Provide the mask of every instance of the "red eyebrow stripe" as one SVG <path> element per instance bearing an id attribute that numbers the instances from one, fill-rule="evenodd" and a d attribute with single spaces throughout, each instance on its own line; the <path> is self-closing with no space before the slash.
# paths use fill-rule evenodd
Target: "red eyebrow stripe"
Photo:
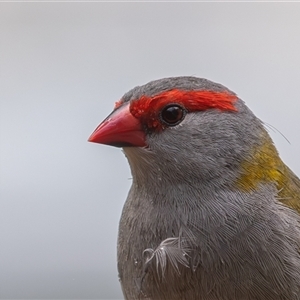
<path id="1" fill-rule="evenodd" d="M 134 117 L 139 118 L 149 128 L 157 130 L 163 129 L 164 126 L 160 123 L 159 114 L 162 108 L 169 104 L 177 104 L 183 106 L 188 112 L 201 111 L 208 109 L 218 109 L 222 111 L 238 111 L 234 105 L 237 99 L 236 95 L 227 91 L 218 92 L 207 90 L 193 90 L 187 91 L 183 90 L 173 89 L 150 97 L 145 95 L 142 96 L 138 99 L 130 101 L 130 111 Z"/>
<path id="2" fill-rule="evenodd" d="M 168 104 L 175 103 L 183 105 L 189 112 L 198 111 L 215 108 L 224 111 L 236 111 L 234 104 L 237 99 L 237 95 L 225 91 L 221 92 L 217 92 L 206 90 L 197 90 L 187 91 L 175 89 L 173 90 L 166 91 L 151 97 L 143 95 L 142 97 L 136 100 L 132 101 L 131 106 L 131 111 L 135 117 L 139 117 L 145 112 L 149 112 L 153 111 L 158 110 Z"/>
<path id="3" fill-rule="evenodd" d="M 233 94 L 226 91 L 221 92 L 217 92 L 206 90 L 197 91 L 197 90 L 188 91 L 176 90 L 177 89 L 164 92 L 154 97 L 158 97 L 162 100 L 165 99 L 169 99 L 171 102 L 173 98 L 177 102 L 183 104 L 185 108 L 189 111 L 196 111 L 209 109 L 214 108 L 224 111 L 228 110 L 237 111 L 233 103 L 237 100 L 237 96 Z"/>

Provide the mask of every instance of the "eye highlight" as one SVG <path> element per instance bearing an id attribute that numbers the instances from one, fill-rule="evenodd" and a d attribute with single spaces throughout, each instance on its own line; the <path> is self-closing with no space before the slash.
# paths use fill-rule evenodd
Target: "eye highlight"
<path id="1" fill-rule="evenodd" d="M 186 110 L 184 109 L 180 106 L 176 104 L 172 104 L 163 108 L 160 114 L 160 118 L 162 122 L 169 126 L 174 126 L 180 123 L 184 118 L 186 114 Z"/>

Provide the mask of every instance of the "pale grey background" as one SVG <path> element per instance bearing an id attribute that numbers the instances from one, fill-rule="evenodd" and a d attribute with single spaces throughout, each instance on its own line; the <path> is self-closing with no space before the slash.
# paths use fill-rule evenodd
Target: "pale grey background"
<path id="1" fill-rule="evenodd" d="M 261 119 L 274 126 L 289 139 L 290 145 L 277 131 L 271 133 L 285 162 L 299 175 L 300 171 L 299 153 L 300 149 L 299 125 L 300 101 L 300 3 L 82 3 L 0 3 L 0 70 L 1 132 L 0 248 L 0 298 L 111 299 L 121 298 L 116 269 L 116 245 L 118 221 L 130 183 L 130 170 L 120 149 L 87 143 L 87 139 L 96 126 L 111 110 L 114 103 L 130 88 L 161 77 L 183 75 L 205 77 L 224 84 L 237 93 Z"/>

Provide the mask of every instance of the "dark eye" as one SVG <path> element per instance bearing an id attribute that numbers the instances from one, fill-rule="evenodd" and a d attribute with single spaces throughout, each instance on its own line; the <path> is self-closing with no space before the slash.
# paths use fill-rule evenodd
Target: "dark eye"
<path id="1" fill-rule="evenodd" d="M 165 107 L 161 112 L 160 116 L 162 121 L 166 124 L 170 126 L 174 126 L 178 124 L 184 119 L 186 112 L 183 108 L 178 105 L 173 104 Z"/>

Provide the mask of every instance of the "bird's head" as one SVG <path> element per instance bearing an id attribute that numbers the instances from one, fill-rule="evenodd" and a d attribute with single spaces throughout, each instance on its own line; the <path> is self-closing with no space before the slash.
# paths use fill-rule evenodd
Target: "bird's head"
<path id="1" fill-rule="evenodd" d="M 159 179 L 174 183 L 185 181 L 213 181 L 224 184 L 237 179 L 241 172 L 241 165 L 251 154 L 254 148 L 263 146 L 268 137 L 261 122 L 234 93 L 223 86 L 204 79 L 192 77 L 174 77 L 154 81 L 142 86 L 136 87 L 127 93 L 117 102 L 113 111 L 96 129 L 90 137 L 89 141 L 123 148 L 131 167 L 133 177 L 141 178 L 145 181 Z"/>

